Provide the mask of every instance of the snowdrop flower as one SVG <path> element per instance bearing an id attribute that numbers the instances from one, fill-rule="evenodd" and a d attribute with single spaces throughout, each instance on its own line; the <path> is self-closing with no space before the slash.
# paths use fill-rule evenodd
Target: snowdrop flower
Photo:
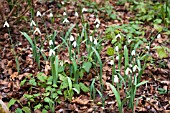
<path id="1" fill-rule="evenodd" d="M 129 67 L 133 67 L 132 64 L 129 64 Z"/>
<path id="2" fill-rule="evenodd" d="M 61 3 L 63 6 L 65 4 L 63 0 Z"/>
<path id="3" fill-rule="evenodd" d="M 7 21 L 6 20 L 3 26 L 4 27 L 9 27 L 9 25 Z"/>
<path id="4" fill-rule="evenodd" d="M 70 40 L 71 42 L 74 41 L 74 38 L 72 34 L 70 37 Z"/>
<path id="5" fill-rule="evenodd" d="M 121 35 L 119 34 L 117 34 L 115 38 L 118 39 L 116 38 L 120 38 L 121 40 Z"/>
<path id="6" fill-rule="evenodd" d="M 97 39 L 94 39 L 94 44 L 97 45 Z"/>
<path id="7" fill-rule="evenodd" d="M 114 83 L 118 83 L 119 81 L 119 79 L 117 75 L 114 75 Z"/>
<path id="8" fill-rule="evenodd" d="M 128 39 L 128 43 L 131 43 L 131 41 L 132 40 Z"/>
<path id="9" fill-rule="evenodd" d="M 96 23 L 100 24 L 100 22 L 99 18 L 96 18 L 95 22 L 93 23 L 96 24 Z"/>
<path id="10" fill-rule="evenodd" d="M 158 34 L 157 37 L 157 39 L 161 38 L 161 34 Z"/>
<path id="11" fill-rule="evenodd" d="M 137 71 L 136 70 L 136 69 L 140 70 L 138 66 L 136 64 L 133 68 L 133 72 Z"/>
<path id="12" fill-rule="evenodd" d="M 89 37 L 89 38 L 91 42 L 93 41 L 92 36 Z"/>
<path id="13" fill-rule="evenodd" d="M 100 24 L 96 24 L 96 28 L 99 28 Z"/>
<path id="14" fill-rule="evenodd" d="M 62 60 L 60 63 L 60 66 L 64 66 L 62 65 L 64 64 Z"/>
<path id="15" fill-rule="evenodd" d="M 63 22 L 64 23 L 69 23 L 69 21 L 66 17 Z"/>
<path id="16" fill-rule="evenodd" d="M 72 44 L 74 48 L 75 48 L 77 44 L 76 45 L 76 41 L 75 40 Z"/>
<path id="17" fill-rule="evenodd" d="M 129 73 L 129 72 L 132 73 L 132 70 L 129 68 L 127 68 L 125 72 L 126 75 L 130 74 Z"/>
<path id="18" fill-rule="evenodd" d="M 75 12 L 74 16 L 75 14 L 75 18 L 76 17 L 80 16 L 78 14 L 78 12 Z"/>
<path id="19" fill-rule="evenodd" d="M 107 64 L 113 65 L 114 63 L 114 61 L 112 60 Z"/>
<path id="20" fill-rule="evenodd" d="M 36 26 L 35 22 L 34 21 L 33 19 L 30 24 L 30 26 Z"/>
<path id="21" fill-rule="evenodd" d="M 83 12 L 87 12 L 89 10 L 85 8 L 83 8 L 82 10 L 82 14 Z"/>
<path id="22" fill-rule="evenodd" d="M 55 55 L 55 51 L 52 49 L 50 49 L 49 54 L 49 56 Z"/>
<path id="23" fill-rule="evenodd" d="M 67 15 L 66 12 L 63 12 L 63 16 L 66 16 Z"/>
<path id="24" fill-rule="evenodd" d="M 53 41 L 51 39 L 49 42 L 49 45 L 53 45 Z"/>
<path id="25" fill-rule="evenodd" d="M 150 49 L 149 46 L 145 46 L 147 47 L 145 48 L 149 50 Z"/>
<path id="26" fill-rule="evenodd" d="M 119 56 L 116 56 L 116 60 L 119 60 Z"/>
<path id="27" fill-rule="evenodd" d="M 135 51 L 134 49 L 131 53 L 132 56 L 135 56 Z"/>
<path id="28" fill-rule="evenodd" d="M 53 17 L 53 13 L 51 12 L 50 11 L 49 17 L 52 18 Z"/>
<path id="29" fill-rule="evenodd" d="M 36 16 L 39 17 L 40 16 L 41 17 L 42 16 L 40 11 L 37 11 Z"/>
<path id="30" fill-rule="evenodd" d="M 119 51 L 119 47 L 117 45 L 115 48 L 115 51 L 119 52 L 117 51 Z"/>
<path id="31" fill-rule="evenodd" d="M 40 35 L 41 34 L 40 29 L 37 27 L 34 32 L 34 35 L 37 31 Z"/>

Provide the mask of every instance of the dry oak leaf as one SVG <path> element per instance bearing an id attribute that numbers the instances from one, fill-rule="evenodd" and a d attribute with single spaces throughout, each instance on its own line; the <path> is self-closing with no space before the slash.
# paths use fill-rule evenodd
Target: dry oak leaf
<path id="1" fill-rule="evenodd" d="M 80 99 L 81 96 L 72 101 L 72 103 L 77 103 L 83 105 L 85 105 L 89 103 L 89 101 L 92 101 L 90 100 L 84 99 Z"/>
<path id="2" fill-rule="evenodd" d="M 14 80 L 14 79 L 18 77 L 18 72 L 13 72 L 15 73 L 11 74 L 10 79 Z"/>

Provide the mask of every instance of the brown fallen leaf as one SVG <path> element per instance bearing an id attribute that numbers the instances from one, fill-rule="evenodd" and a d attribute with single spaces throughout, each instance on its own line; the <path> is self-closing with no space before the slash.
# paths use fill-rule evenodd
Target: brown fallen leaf
<path id="1" fill-rule="evenodd" d="M 88 104 L 90 100 L 85 99 L 81 99 L 80 100 L 81 96 L 77 98 L 72 101 L 72 103 L 77 103 L 83 105 L 84 105 Z"/>
<path id="2" fill-rule="evenodd" d="M 10 113 L 9 109 L 8 108 L 4 102 L 0 99 L 0 113 Z"/>

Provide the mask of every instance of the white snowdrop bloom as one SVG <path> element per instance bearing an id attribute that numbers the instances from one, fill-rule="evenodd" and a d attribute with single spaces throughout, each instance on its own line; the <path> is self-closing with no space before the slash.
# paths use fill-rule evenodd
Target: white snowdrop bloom
<path id="1" fill-rule="evenodd" d="M 53 41 L 51 39 L 49 42 L 49 45 L 53 45 Z"/>
<path id="2" fill-rule="evenodd" d="M 75 18 L 76 17 L 80 16 L 78 14 L 78 12 L 75 12 L 74 16 L 75 14 Z"/>
<path id="3" fill-rule="evenodd" d="M 3 26 L 4 27 L 9 27 L 9 25 L 7 21 L 6 20 Z"/>
<path id="4" fill-rule="evenodd" d="M 68 14 L 65 12 L 63 12 L 63 16 L 66 16 Z"/>
<path id="5" fill-rule="evenodd" d="M 157 39 L 161 38 L 161 34 L 158 34 L 157 37 Z"/>
<path id="6" fill-rule="evenodd" d="M 89 38 L 92 43 L 93 39 L 91 35 Z"/>
<path id="7" fill-rule="evenodd" d="M 133 71 L 134 73 L 137 69 L 140 70 L 138 66 L 136 65 L 133 67 Z"/>
<path id="8" fill-rule="evenodd" d="M 133 67 L 132 64 L 129 64 L 129 67 Z"/>
<path id="9" fill-rule="evenodd" d="M 117 51 L 119 51 L 119 47 L 117 45 L 115 48 L 115 51 L 119 52 Z"/>
<path id="10" fill-rule="evenodd" d="M 120 38 L 121 40 L 121 35 L 119 34 L 117 34 L 115 38 L 118 39 L 116 38 Z"/>
<path id="11" fill-rule="evenodd" d="M 118 83 L 119 81 L 119 79 L 117 75 L 114 75 L 114 83 Z"/>
<path id="12" fill-rule="evenodd" d="M 69 21 L 66 17 L 63 22 L 64 23 L 69 23 Z"/>
<path id="13" fill-rule="evenodd" d="M 41 32 L 39 28 L 37 27 L 34 32 L 34 35 L 37 31 L 40 35 L 41 33 Z"/>
<path id="14" fill-rule="evenodd" d="M 62 60 L 60 63 L 60 66 L 64 66 L 62 65 L 64 64 Z"/>
<path id="15" fill-rule="evenodd" d="M 75 48 L 77 44 L 75 40 L 72 44 L 74 48 Z"/>
<path id="16" fill-rule="evenodd" d="M 116 56 L 116 60 L 119 60 L 119 56 Z"/>
<path id="17" fill-rule="evenodd" d="M 85 8 L 83 8 L 82 10 L 82 14 L 83 12 L 87 12 L 89 10 Z"/>
<path id="18" fill-rule="evenodd" d="M 35 22 L 34 21 L 33 19 L 30 24 L 30 26 L 36 26 Z"/>
<path id="19" fill-rule="evenodd" d="M 51 12 L 50 11 L 49 17 L 52 18 L 53 17 L 53 13 Z"/>
<path id="20" fill-rule="evenodd" d="M 100 24 L 100 22 L 99 18 L 95 18 L 97 19 L 94 21 L 94 24 L 97 24 L 95 23 Z"/>
<path id="21" fill-rule="evenodd" d="M 134 49 L 131 53 L 132 56 L 135 56 L 135 51 Z"/>
<path id="22" fill-rule="evenodd" d="M 131 43 L 131 41 L 132 40 L 128 39 L 128 43 Z"/>
<path id="23" fill-rule="evenodd" d="M 55 51 L 52 49 L 50 49 L 49 54 L 49 56 L 55 55 Z"/>
<path id="24" fill-rule="evenodd" d="M 114 60 L 112 60 L 107 64 L 113 65 L 114 64 Z"/>
<path id="25" fill-rule="evenodd" d="M 70 40 L 71 42 L 74 41 L 74 38 L 72 34 L 70 37 Z"/>
<path id="26" fill-rule="evenodd" d="M 99 28 L 100 24 L 96 24 L 96 28 Z"/>
<path id="27" fill-rule="evenodd" d="M 42 16 L 40 11 L 37 11 L 36 16 L 39 17 L 40 16 L 41 17 Z"/>
<path id="28" fill-rule="evenodd" d="M 94 44 L 97 45 L 97 39 L 94 38 Z"/>
<path id="29" fill-rule="evenodd" d="M 61 1 L 61 4 L 64 5 L 65 4 L 64 1 Z"/>
<path id="30" fill-rule="evenodd" d="M 147 47 L 145 48 L 149 50 L 151 48 L 149 46 L 145 46 Z"/>
<path id="31" fill-rule="evenodd" d="M 129 68 L 127 68 L 125 72 L 126 76 L 127 75 L 130 73 L 132 73 L 132 70 Z"/>

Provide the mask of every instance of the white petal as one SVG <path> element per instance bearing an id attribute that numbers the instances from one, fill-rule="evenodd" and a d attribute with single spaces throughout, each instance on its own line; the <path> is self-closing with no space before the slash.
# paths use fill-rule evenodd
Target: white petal
<path id="1" fill-rule="evenodd" d="M 34 32 L 34 35 L 37 31 L 40 35 L 41 33 L 39 28 L 36 28 Z"/>
<path id="2" fill-rule="evenodd" d="M 75 11 L 75 17 L 78 17 L 79 16 L 77 11 L 76 13 Z"/>
<path id="3" fill-rule="evenodd" d="M 53 17 L 53 13 L 51 12 L 49 15 L 50 19 L 51 18 Z"/>
<path id="4" fill-rule="evenodd" d="M 96 24 L 100 24 L 100 22 L 99 17 L 98 19 L 97 17 L 94 23 L 94 24 L 98 23 Z"/>
<path id="5" fill-rule="evenodd" d="M 92 43 L 93 39 L 91 35 L 89 38 Z"/>
<path id="6" fill-rule="evenodd" d="M 136 64 L 133 68 L 133 72 L 134 72 L 138 69 L 139 71 L 139 68 Z"/>
<path id="7" fill-rule="evenodd" d="M 9 27 L 9 25 L 7 21 L 6 20 L 3 26 L 4 27 Z"/>
<path id="8" fill-rule="evenodd" d="M 50 49 L 49 54 L 49 56 L 55 55 L 55 51 L 52 49 Z"/>
<path id="9" fill-rule="evenodd" d="M 66 17 L 63 22 L 64 23 L 69 23 L 69 21 Z"/>
<path id="10" fill-rule="evenodd" d="M 63 0 L 61 3 L 63 6 L 65 4 Z"/>
<path id="11" fill-rule="evenodd" d="M 126 76 L 127 75 L 130 73 L 132 73 L 132 70 L 129 68 L 127 68 L 125 72 Z"/>
<path id="12" fill-rule="evenodd" d="M 149 50 L 151 48 L 149 46 L 145 46 L 147 47 L 145 48 Z"/>
<path id="13" fill-rule="evenodd" d="M 97 39 L 94 38 L 94 44 L 97 45 Z"/>
<path id="14" fill-rule="evenodd" d="M 131 43 L 131 41 L 132 40 L 128 39 L 128 43 Z"/>
<path id="15" fill-rule="evenodd" d="M 135 51 L 134 49 L 131 53 L 132 57 L 133 56 L 135 55 Z"/>
<path id="16" fill-rule="evenodd" d="M 41 18 L 41 12 L 39 11 L 37 11 L 36 16 L 39 17 L 40 16 Z"/>
<path id="17" fill-rule="evenodd" d="M 100 23 L 96 24 L 96 28 L 99 28 L 100 24 L 98 24 Z"/>
<path id="18" fill-rule="evenodd" d="M 117 45 L 115 48 L 115 51 L 119 52 L 117 51 L 119 51 L 119 47 Z"/>
<path id="19" fill-rule="evenodd" d="M 119 56 L 116 56 L 116 60 L 119 60 Z"/>
<path id="20" fill-rule="evenodd" d="M 119 81 L 119 79 L 117 75 L 114 75 L 114 83 L 118 83 Z"/>
<path id="21" fill-rule="evenodd" d="M 113 65 L 114 63 L 114 61 L 112 60 L 107 64 Z"/>
<path id="22" fill-rule="evenodd" d="M 76 45 L 76 41 L 75 40 L 72 44 L 74 48 L 75 48 L 77 44 Z"/>
<path id="23" fill-rule="evenodd" d="M 51 39 L 49 42 L 49 45 L 53 45 L 53 41 Z"/>
<path id="24" fill-rule="evenodd" d="M 67 15 L 65 11 L 63 14 L 63 16 L 66 16 Z"/>
<path id="25" fill-rule="evenodd" d="M 30 26 L 36 26 L 35 22 L 34 21 L 33 19 L 30 24 Z"/>
<path id="26" fill-rule="evenodd" d="M 161 38 L 161 34 L 158 34 L 157 37 L 157 39 Z"/>
<path id="27" fill-rule="evenodd" d="M 83 8 L 82 10 L 82 14 L 83 12 L 87 12 L 89 10 L 85 8 Z"/>
<path id="28" fill-rule="evenodd" d="M 117 34 L 115 38 L 118 39 L 116 38 L 120 38 L 121 40 L 121 35 L 119 34 Z"/>
<path id="29" fill-rule="evenodd" d="M 74 41 L 74 38 L 72 34 L 70 37 L 70 40 L 71 42 Z"/>

